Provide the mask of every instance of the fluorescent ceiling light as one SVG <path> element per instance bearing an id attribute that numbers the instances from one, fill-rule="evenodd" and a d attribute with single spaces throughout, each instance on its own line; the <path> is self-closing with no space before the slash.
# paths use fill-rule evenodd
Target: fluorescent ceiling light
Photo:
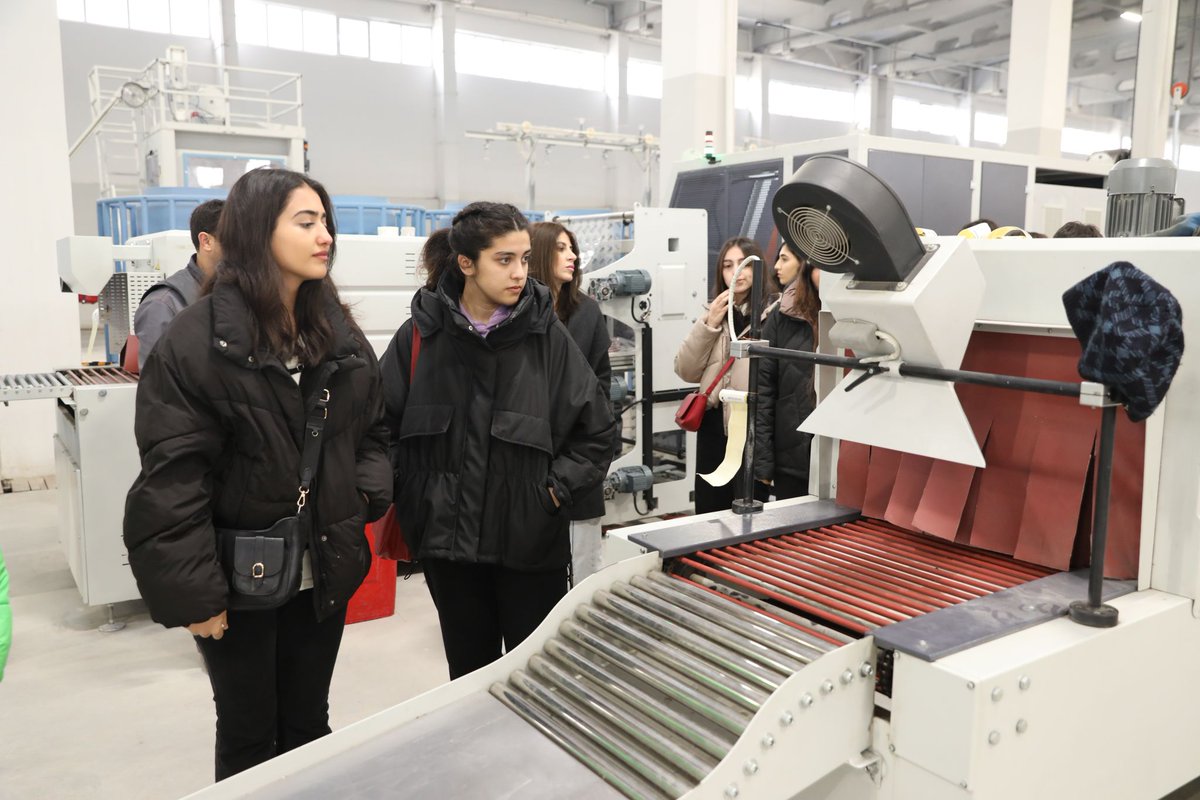
<path id="1" fill-rule="evenodd" d="M 1142 15 L 1136 12 L 1130 11 L 1124 11 L 1120 16 L 1122 19 L 1133 22 L 1140 22 L 1142 19 Z"/>

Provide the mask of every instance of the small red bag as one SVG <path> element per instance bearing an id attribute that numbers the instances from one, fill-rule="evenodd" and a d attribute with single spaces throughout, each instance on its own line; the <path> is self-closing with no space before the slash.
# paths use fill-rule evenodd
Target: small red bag
<path id="1" fill-rule="evenodd" d="M 706 390 L 689 393 L 683 400 L 675 415 L 675 421 L 678 427 L 684 430 L 693 432 L 698 431 L 701 426 L 704 415 L 707 409 L 707 402 L 712 392 L 736 360 L 731 356 L 725 363 L 713 381 Z"/>
<path id="2" fill-rule="evenodd" d="M 376 535 L 376 545 L 377 553 L 380 557 L 402 562 L 410 563 L 415 561 L 400 528 L 394 502 L 382 518 L 372 525 Z M 419 330 L 414 321 L 410 370 L 410 389 L 412 385 L 421 342 Z"/>

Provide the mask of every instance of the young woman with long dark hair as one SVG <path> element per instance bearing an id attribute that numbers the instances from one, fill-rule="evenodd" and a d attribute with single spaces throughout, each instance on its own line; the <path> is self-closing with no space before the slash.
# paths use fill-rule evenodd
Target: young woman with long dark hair
<path id="1" fill-rule="evenodd" d="M 607 391 L 611 382 L 611 367 L 609 358 L 610 334 L 599 304 L 580 290 L 580 251 L 574 233 L 557 222 L 543 222 L 530 225 L 531 250 L 529 274 L 550 288 L 556 313 L 591 366 L 603 391 Z M 598 487 L 584 496 L 576 498 L 569 511 L 572 558 L 571 580 L 576 583 L 598 570 L 601 564 L 602 523 L 605 507 L 602 489 Z"/>
<path id="2" fill-rule="evenodd" d="M 750 294 L 756 269 L 762 269 L 752 261 L 739 273 L 735 283 L 734 274 L 738 265 L 748 256 L 763 258 L 762 250 L 754 240 L 746 237 L 734 237 L 724 243 L 718 255 L 714 298 L 697 319 L 675 357 L 675 372 L 683 380 L 697 383 L 704 390 L 717 378 L 729 357 L 730 331 L 727 311 L 730 304 L 734 305 L 734 326 L 740 338 L 749 330 Z M 713 471 L 722 462 L 727 444 L 729 412 L 718 399 L 721 390 L 727 388 L 744 391 L 748 390 L 749 372 L 748 359 L 737 359 L 709 395 L 707 409 L 696 438 L 696 473 L 694 489 L 695 513 L 729 510 L 734 499 L 736 481 L 719 487 L 712 486 L 699 475 Z M 763 288 L 765 298 L 776 289 L 772 275 L 768 272 L 767 286 Z"/>
<path id="3" fill-rule="evenodd" d="M 814 371 L 811 363 L 763 358 L 759 362 L 756 414 L 755 476 L 761 483 L 773 485 L 775 499 L 784 499 L 808 494 L 811 435 L 797 429 L 815 407 Z M 820 274 L 810 261 L 796 254 L 785 244 L 780 249 L 774 270 L 779 281 L 785 287 L 778 303 L 770 309 L 761 336 L 770 346 L 812 352 L 816 347 L 817 318 L 820 308 L 818 287 Z"/>
<path id="4" fill-rule="evenodd" d="M 412 300 L 412 317 L 398 330 L 382 360 L 387 420 L 391 429 L 397 517 L 411 551 L 420 560 L 437 610 L 452 679 L 490 663 L 525 639 L 566 592 L 570 553 L 568 508 L 600 484 L 607 471 L 613 440 L 613 419 L 594 372 L 555 315 L 550 289 L 528 278 L 530 239 L 524 215 L 509 204 L 476 202 L 459 211 L 450 227 L 433 233 L 421 254 L 428 281 Z"/>
<path id="5" fill-rule="evenodd" d="M 337 250 L 332 205 L 324 187 L 307 176 L 287 170 L 258 169 L 244 175 L 231 189 L 217 229 L 224 255 L 206 294 L 176 317 L 145 363 L 137 392 L 135 430 L 143 467 L 127 498 L 124 534 L 133 573 L 153 619 L 168 627 L 186 627 L 196 638 L 212 684 L 217 713 L 216 778 L 220 780 L 329 733 L 328 691 L 343 631 L 347 603 L 364 578 L 372 560 L 363 525 L 381 516 L 390 502 L 392 486 L 378 364 L 371 348 L 341 300 L 329 275 Z M 307 418 L 318 402 L 327 402 L 319 466 L 304 504 L 308 524 L 300 591 L 282 606 L 269 610 L 229 610 L 230 587 L 218 558 L 216 528 L 260 531 L 297 512 L 301 457 Z"/>

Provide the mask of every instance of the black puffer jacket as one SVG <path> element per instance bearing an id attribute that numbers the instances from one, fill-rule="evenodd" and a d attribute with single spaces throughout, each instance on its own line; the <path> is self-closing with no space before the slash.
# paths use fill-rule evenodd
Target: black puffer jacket
<path id="1" fill-rule="evenodd" d="M 155 348 L 142 371 L 136 401 L 135 431 L 143 467 L 127 498 L 123 532 L 132 570 L 153 619 L 171 628 L 207 620 L 227 608 L 228 587 L 217 559 L 214 527 L 260 530 L 295 512 L 301 443 L 308 409 L 316 402 L 312 388 L 320 373 L 329 373 L 330 404 L 319 468 L 307 504 L 313 522 L 310 545 L 317 615 L 323 617 L 344 606 L 364 578 L 372 560 L 363 525 L 383 515 L 390 501 L 392 485 L 378 367 L 373 351 L 336 305 L 327 309 L 336 337 L 330 359 L 303 371 L 299 386 L 274 354 L 253 350 L 249 313 L 239 289 L 222 284 L 179 314 Z"/>
<path id="2" fill-rule="evenodd" d="M 395 496 L 400 527 L 416 557 L 502 565 L 531 572 L 565 566 L 570 558 L 569 509 L 575 499 L 597 486 L 605 475 L 611 457 L 614 421 L 593 371 L 554 314 L 549 290 L 530 280 L 509 317 L 482 338 L 459 310 L 462 275 L 448 272 L 436 292 L 422 288 L 412 300 L 412 318 L 398 330 L 382 360 L 387 421 L 392 432 L 392 456 L 396 471 Z M 422 339 L 412 384 L 409 379 L 413 324 L 418 325 Z M 556 509 L 547 488 L 553 487 L 564 508 Z"/>
<path id="3" fill-rule="evenodd" d="M 812 435 L 796 430 L 815 407 L 814 371 L 811 363 L 763 358 L 759 361 L 755 443 L 755 477 L 761 480 L 773 480 L 781 474 L 805 482 L 808 478 Z M 761 335 L 771 346 L 811 352 L 814 348 L 813 327 L 801 315 L 795 304 L 795 286 L 789 286 L 778 305 L 770 311 Z"/>
<path id="4" fill-rule="evenodd" d="M 593 298 L 583 295 L 579 305 L 566 323 L 567 331 L 591 366 L 598 380 L 602 392 L 607 396 L 610 389 L 612 373 L 609 355 L 610 338 L 603 314 L 598 303 Z M 605 506 L 602 487 L 598 486 L 581 497 L 577 497 L 570 510 L 570 520 L 588 520 L 604 516 Z M 614 448 L 620 443 L 614 437 Z M 607 407 L 611 410 L 611 402 Z"/>

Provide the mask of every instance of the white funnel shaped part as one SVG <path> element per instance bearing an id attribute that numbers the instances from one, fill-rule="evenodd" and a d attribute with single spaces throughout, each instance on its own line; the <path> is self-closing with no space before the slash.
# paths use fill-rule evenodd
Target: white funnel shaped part
<path id="1" fill-rule="evenodd" d="M 856 370 L 849 373 L 803 422 L 800 431 L 978 467 L 986 466 L 970 424 L 951 383 L 898 377 L 883 373 L 869 378 L 849 392 L 846 388 L 865 373 Z"/>

